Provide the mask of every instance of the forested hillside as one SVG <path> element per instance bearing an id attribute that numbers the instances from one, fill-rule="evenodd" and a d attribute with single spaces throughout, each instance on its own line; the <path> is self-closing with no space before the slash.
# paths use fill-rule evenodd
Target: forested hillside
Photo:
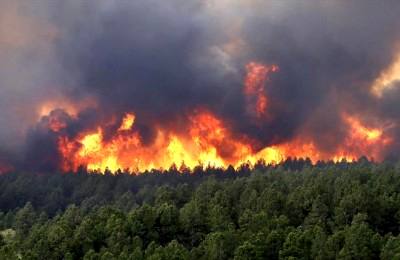
<path id="1" fill-rule="evenodd" d="M 187 169 L 147 172 L 141 175 L 131 175 L 119 172 L 115 175 L 108 173 L 104 175 L 82 172 L 74 174 L 9 173 L 0 176 L 0 259 L 218 259 L 400 259 L 400 168 L 393 164 L 377 164 L 362 160 L 356 163 L 320 163 L 315 166 L 304 160 L 290 160 L 278 166 L 266 166 L 260 163 L 253 169 L 245 165 L 238 170 L 205 169 L 198 168 L 193 171 Z"/>

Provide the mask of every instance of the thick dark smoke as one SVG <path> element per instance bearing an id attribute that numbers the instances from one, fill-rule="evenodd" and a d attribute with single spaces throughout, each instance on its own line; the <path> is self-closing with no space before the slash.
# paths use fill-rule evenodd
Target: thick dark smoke
<path id="1" fill-rule="evenodd" d="M 247 0 L 239 1 L 213 0 L 185 1 L 181 0 L 165 1 L 158 0 L 138 1 L 53 1 L 47 0 L 27 2 L 6 0 L 0 7 L 0 17 L 5 21 L 0 27 L 0 143 L 9 151 L 25 154 L 24 162 L 31 167 L 50 169 L 57 168 L 56 135 L 43 126 L 49 118 L 42 118 L 38 124 L 37 107 L 44 101 L 63 98 L 76 101 L 92 98 L 96 100 L 98 107 L 81 111 L 76 120 L 59 111 L 49 116 L 60 117 L 69 124 L 65 131 L 70 137 L 108 121 L 113 114 L 122 117 L 125 112 L 135 112 L 142 137 L 147 144 L 153 141 L 155 127 L 162 126 L 183 132 L 189 116 L 195 109 L 206 109 L 224 119 L 238 137 L 245 137 L 254 140 L 254 149 L 286 141 L 300 134 L 311 136 L 321 150 L 333 150 L 346 136 L 341 116 L 343 112 L 356 114 L 373 125 L 392 123 L 388 134 L 397 141 L 400 131 L 397 126 L 400 117 L 399 90 L 395 87 L 383 93 L 382 99 L 372 95 L 370 89 L 373 81 L 392 63 L 400 43 L 400 1 L 329 1 L 298 1 L 288 2 Z M 265 91 L 269 99 L 268 113 L 273 116 L 260 120 L 247 112 L 242 83 L 246 73 L 245 65 L 250 61 L 279 65 L 280 71 L 272 74 Z M 399 140 L 386 152 L 393 155 L 400 147 Z M 108 128 L 111 133 L 118 124 Z"/>

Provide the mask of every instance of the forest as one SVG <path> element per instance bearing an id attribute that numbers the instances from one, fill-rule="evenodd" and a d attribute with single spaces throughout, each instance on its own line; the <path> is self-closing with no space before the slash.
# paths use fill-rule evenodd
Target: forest
<path id="1" fill-rule="evenodd" d="M 198 167 L 192 170 L 184 167 L 149 171 L 139 174 L 132 174 L 122 171 L 99 174 L 89 173 L 82 169 L 76 173 L 46 173 L 16 172 L 0 175 L 0 259 L 196 259 L 384 259 L 400 259 L 400 164 L 388 162 L 375 163 L 362 158 L 355 162 L 319 162 L 313 166 L 309 160 L 289 159 L 278 165 L 270 165 L 260 162 L 253 167 L 244 164 L 239 168 L 220 169 L 211 167 Z"/>

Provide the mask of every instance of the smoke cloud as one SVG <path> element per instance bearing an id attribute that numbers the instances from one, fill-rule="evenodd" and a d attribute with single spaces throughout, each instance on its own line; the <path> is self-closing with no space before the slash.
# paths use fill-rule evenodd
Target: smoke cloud
<path id="1" fill-rule="evenodd" d="M 195 110 L 206 109 L 224 120 L 236 137 L 250 139 L 254 150 L 288 141 L 301 135 L 311 139 L 323 151 L 331 151 L 346 138 L 346 123 L 342 118 L 343 113 L 356 115 L 369 125 L 384 127 L 385 134 L 395 141 L 384 151 L 384 157 L 393 157 L 400 148 L 399 133 L 399 83 L 395 81 L 378 97 L 370 91 L 374 81 L 394 62 L 399 53 L 400 27 L 400 3 L 396 1 L 337 1 L 333 2 L 305 1 L 288 2 L 247 0 L 233 1 L 202 0 L 190 1 L 175 0 L 171 1 L 152 0 L 144 1 L 56 1 L 44 0 L 31 2 L 5 0 L 0 5 L 0 142 L 3 147 L 0 154 L 5 158 L 12 154 L 23 154 L 22 161 L 31 167 L 55 169 L 59 163 L 57 156 L 57 135 L 45 127 L 53 117 L 67 124 L 64 134 L 73 137 L 81 131 L 93 130 L 100 124 L 106 125 L 105 139 L 115 131 L 126 112 L 135 112 L 143 142 L 150 144 L 154 141 L 156 128 L 161 127 L 184 133 L 190 116 Z M 265 87 L 265 94 L 268 98 L 268 117 L 261 119 L 249 114 L 243 91 L 243 81 L 246 75 L 246 64 L 252 61 L 267 65 L 276 64 L 280 72 L 272 73 Z M 44 117 L 40 112 L 44 105 L 52 101 L 51 109 L 57 109 Z M 81 107 L 74 118 L 68 112 L 70 102 Z M 108 124 L 111 117 L 117 117 L 114 124 Z M 94 105 L 78 105 L 92 100 Z"/>

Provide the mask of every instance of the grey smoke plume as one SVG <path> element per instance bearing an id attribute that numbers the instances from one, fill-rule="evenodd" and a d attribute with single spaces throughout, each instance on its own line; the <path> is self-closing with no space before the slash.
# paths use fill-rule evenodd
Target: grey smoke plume
<path id="1" fill-rule="evenodd" d="M 398 102 L 399 89 L 395 87 L 385 92 L 381 98 L 372 95 L 370 89 L 373 82 L 393 61 L 396 55 L 400 37 L 399 24 L 400 3 L 396 1 L 337 1 L 333 2 L 309 1 L 280 2 L 276 1 L 184 1 L 180 0 L 166 1 L 157 0 L 141 1 L 54 1 L 46 0 L 29 2 L 5 0 L 0 5 L 0 142 L 7 152 L 24 150 L 28 161 L 43 161 L 43 166 L 54 159 L 41 159 L 41 148 L 44 154 L 56 154 L 54 137 L 39 125 L 38 110 L 43 102 L 62 99 L 78 102 L 88 98 L 96 100 L 96 108 L 83 109 L 76 119 L 68 119 L 67 134 L 72 136 L 81 130 L 91 128 L 115 115 L 122 117 L 125 112 L 135 111 L 144 141 L 151 144 L 155 127 L 159 125 L 184 132 L 188 115 L 195 109 L 204 108 L 224 119 L 238 137 L 246 136 L 254 141 L 254 149 L 284 142 L 300 134 L 308 135 L 319 148 L 326 151 L 333 150 L 345 137 L 345 128 L 341 116 L 343 112 L 357 115 L 372 125 L 392 123 L 386 134 L 397 140 L 399 136 L 398 121 L 400 113 Z M 251 61 L 279 65 L 279 73 L 273 73 L 266 89 L 271 117 L 260 121 L 249 115 L 243 93 L 243 80 L 246 74 L 245 65 Z M 397 141 L 385 153 L 392 154 L 400 148 Z"/>

